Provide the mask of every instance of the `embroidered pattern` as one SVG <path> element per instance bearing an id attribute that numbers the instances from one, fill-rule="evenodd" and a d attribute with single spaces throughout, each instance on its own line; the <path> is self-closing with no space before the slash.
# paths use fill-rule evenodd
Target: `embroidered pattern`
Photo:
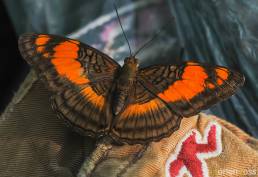
<path id="1" fill-rule="evenodd" d="M 175 152 L 168 160 L 166 164 L 166 177 L 182 177 L 185 173 L 190 177 L 209 177 L 209 173 L 207 165 L 205 159 L 218 156 L 222 152 L 221 133 L 221 126 L 215 122 L 210 122 L 204 131 L 204 135 L 203 139 L 200 132 L 194 129 L 189 132 L 185 136 L 178 144 L 176 148 Z"/>

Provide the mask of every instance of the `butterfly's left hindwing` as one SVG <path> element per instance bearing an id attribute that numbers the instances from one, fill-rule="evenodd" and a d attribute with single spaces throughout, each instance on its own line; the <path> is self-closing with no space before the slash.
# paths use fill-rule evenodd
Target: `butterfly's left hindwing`
<path id="1" fill-rule="evenodd" d="M 226 99 L 230 96 L 234 94 L 239 87 L 243 85 L 244 81 L 244 77 L 238 72 L 232 71 L 227 68 L 219 66 L 210 66 L 194 62 L 188 62 L 183 65 L 179 66 L 170 65 L 166 66 L 154 66 L 148 67 L 139 71 L 139 77 L 141 78 L 143 85 L 151 90 L 156 95 L 165 102 L 178 114 L 182 116 L 187 117 L 192 116 L 198 113 L 202 110 L 210 107 L 218 102 Z"/>
<path id="2" fill-rule="evenodd" d="M 57 112 L 71 124 L 80 129 L 87 134 L 94 136 L 99 132 L 103 132 L 106 127 L 108 127 L 108 122 L 105 115 L 104 115 L 107 97 L 113 81 L 116 70 L 120 67 L 116 62 L 106 55 L 91 47 L 78 41 L 54 35 L 36 34 L 23 34 L 19 40 L 19 49 L 24 59 L 36 70 L 39 75 L 45 82 L 49 89 L 54 93 L 53 100 L 53 106 Z"/>

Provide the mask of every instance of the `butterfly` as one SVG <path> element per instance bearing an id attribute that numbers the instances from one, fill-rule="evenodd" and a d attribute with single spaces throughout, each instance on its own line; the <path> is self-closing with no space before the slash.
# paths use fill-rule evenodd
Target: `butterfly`
<path id="1" fill-rule="evenodd" d="M 125 58 L 123 66 L 120 66 L 117 62 L 107 55 L 92 47 L 79 41 L 55 35 L 43 34 L 23 34 L 19 39 L 19 49 L 23 57 L 35 70 L 53 94 L 51 104 L 54 110 L 76 130 L 85 135 L 95 137 L 104 136 L 108 136 L 118 142 L 130 144 L 142 144 L 154 141 L 158 141 L 165 137 L 167 137 L 177 130 L 183 117 L 190 117 L 233 95 L 239 87 L 243 85 L 244 81 L 244 76 L 237 72 L 221 66 L 213 66 L 192 61 L 184 63 L 180 65 L 155 65 L 144 68 L 139 67 L 138 59 L 133 56 Z"/>

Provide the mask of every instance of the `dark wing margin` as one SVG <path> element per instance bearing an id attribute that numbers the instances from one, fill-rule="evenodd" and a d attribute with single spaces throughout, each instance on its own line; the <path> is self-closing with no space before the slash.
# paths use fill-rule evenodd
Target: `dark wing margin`
<path id="1" fill-rule="evenodd" d="M 162 65 L 158 66 L 153 66 L 142 69 L 139 72 L 139 76 L 145 86 L 152 89 L 155 94 L 164 101 L 176 112 L 181 115 L 185 117 L 189 117 L 194 115 L 198 113 L 202 110 L 206 109 L 219 102 L 228 98 L 236 92 L 238 88 L 244 84 L 244 76 L 237 72 L 221 66 L 211 66 L 195 62 L 187 62 L 180 66 L 170 65 L 166 66 Z"/>
<path id="2" fill-rule="evenodd" d="M 87 45 L 75 40 L 54 35 L 44 34 L 36 34 L 32 33 L 20 36 L 19 41 L 19 48 L 23 57 L 36 71 L 39 76 L 46 84 L 49 89 L 54 93 L 52 101 L 53 108 L 60 114 L 57 114 L 66 120 L 75 128 L 88 135 L 94 136 L 98 133 L 104 132 L 108 125 L 108 122 L 104 112 L 106 104 L 106 99 L 112 84 L 116 70 L 120 67 L 119 64 L 106 55 L 95 49 Z"/>
<path id="3" fill-rule="evenodd" d="M 124 110 L 116 117 L 114 122 L 110 133 L 112 137 L 118 141 L 123 142 L 130 144 L 137 144 L 135 143 L 144 144 L 153 141 L 158 141 L 163 138 L 168 136 L 179 128 L 182 116 L 176 114 L 159 98 L 154 95 L 143 86 L 140 81 L 136 81 L 130 95 L 128 99 L 128 103 Z"/>

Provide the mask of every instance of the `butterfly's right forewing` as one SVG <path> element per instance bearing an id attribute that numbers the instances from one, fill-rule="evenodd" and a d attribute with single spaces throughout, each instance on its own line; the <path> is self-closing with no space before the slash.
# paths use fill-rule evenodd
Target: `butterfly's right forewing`
<path id="1" fill-rule="evenodd" d="M 107 97 L 112 86 L 116 70 L 120 67 L 116 62 L 106 55 L 91 47 L 78 41 L 54 35 L 38 34 L 23 34 L 19 40 L 19 48 L 23 57 L 37 72 L 44 81 L 48 87 L 53 93 L 52 105 L 59 115 L 70 123 L 77 129 L 88 135 L 96 136 L 96 134 L 105 131 L 108 127 L 109 121 L 105 113 L 107 102 Z"/>

